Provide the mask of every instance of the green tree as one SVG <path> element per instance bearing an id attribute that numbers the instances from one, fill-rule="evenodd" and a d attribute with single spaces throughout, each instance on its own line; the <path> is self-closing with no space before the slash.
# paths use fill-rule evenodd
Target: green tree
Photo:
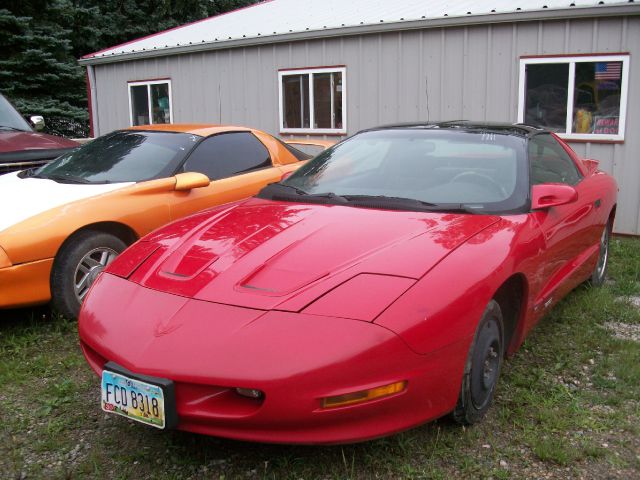
<path id="1" fill-rule="evenodd" d="M 83 69 L 74 61 L 69 29 L 59 21 L 54 21 L 57 12 L 52 8 L 38 18 L 22 14 L 31 12 L 27 8 L 17 14 L 6 9 L 0 10 L 0 43 L 4 46 L 0 59 L 0 91 L 12 99 L 22 114 L 41 113 L 45 115 L 63 116 L 79 120 L 86 120 L 86 98 Z"/>
<path id="2" fill-rule="evenodd" d="M 84 69 L 78 65 L 77 59 L 84 55 L 147 35 L 254 3 L 259 0 L 25 0 L 3 0 L 0 12 L 0 91 L 10 98 L 23 115 L 40 114 L 45 115 L 50 126 L 53 117 L 88 124 L 87 97 Z"/>

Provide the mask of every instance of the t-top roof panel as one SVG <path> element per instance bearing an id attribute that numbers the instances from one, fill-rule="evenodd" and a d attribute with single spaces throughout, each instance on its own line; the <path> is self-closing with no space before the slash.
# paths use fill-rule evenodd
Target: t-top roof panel
<path id="1" fill-rule="evenodd" d="M 565 9 L 630 4 L 629 0 L 454 0 L 267 0 L 250 6 L 181 26 L 87 55 L 83 59 L 99 59 L 107 57 L 125 56 L 132 53 L 168 49 L 184 46 L 262 38 L 266 44 L 281 35 L 384 24 L 431 20 L 447 18 Z"/>

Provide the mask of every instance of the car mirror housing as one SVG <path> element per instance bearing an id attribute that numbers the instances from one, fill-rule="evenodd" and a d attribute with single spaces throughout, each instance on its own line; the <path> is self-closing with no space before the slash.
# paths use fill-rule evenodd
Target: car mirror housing
<path id="1" fill-rule="evenodd" d="M 532 210 L 546 209 L 547 208 L 563 205 L 575 202 L 578 198 L 578 194 L 575 188 L 569 185 L 563 184 L 543 184 L 533 185 L 532 189 L 531 204 Z"/>
<path id="2" fill-rule="evenodd" d="M 599 165 L 599 161 L 594 159 L 583 159 L 583 162 L 586 167 L 589 174 L 591 174 L 595 173 L 598 169 Z"/>
<path id="3" fill-rule="evenodd" d="M 210 185 L 210 179 L 205 175 L 201 173 L 193 172 L 188 172 L 175 175 L 176 182 L 173 190 L 180 191 L 187 191 L 192 189 L 197 188 L 205 187 Z"/>
<path id="4" fill-rule="evenodd" d="M 38 115 L 39 116 L 32 116 L 30 117 L 30 121 L 36 131 L 42 131 L 45 127 L 45 122 L 43 117 Z"/>

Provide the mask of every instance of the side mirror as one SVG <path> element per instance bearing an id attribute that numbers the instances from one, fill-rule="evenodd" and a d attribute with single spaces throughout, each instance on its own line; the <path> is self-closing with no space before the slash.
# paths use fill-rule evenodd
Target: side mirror
<path id="1" fill-rule="evenodd" d="M 192 172 L 188 172 L 175 175 L 176 182 L 173 190 L 180 191 L 188 191 L 197 188 L 205 187 L 210 185 L 210 181 L 208 177 L 202 173 Z"/>
<path id="2" fill-rule="evenodd" d="M 595 173 L 598 169 L 599 165 L 599 161 L 594 159 L 583 159 L 583 162 L 585 165 L 589 174 L 591 174 Z"/>
<path id="3" fill-rule="evenodd" d="M 532 189 L 531 206 L 532 210 L 544 209 L 567 204 L 577 201 L 578 197 L 578 194 L 575 188 L 571 186 L 563 184 L 550 184 L 543 184 L 533 185 Z"/>
<path id="4" fill-rule="evenodd" d="M 42 131 L 45 127 L 45 122 L 43 117 L 41 116 L 30 116 L 30 121 L 36 131 Z"/>

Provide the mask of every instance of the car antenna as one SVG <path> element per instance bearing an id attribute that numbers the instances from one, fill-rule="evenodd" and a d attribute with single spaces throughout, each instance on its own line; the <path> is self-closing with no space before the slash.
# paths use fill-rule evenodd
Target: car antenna
<path id="1" fill-rule="evenodd" d="M 429 104 L 428 85 L 428 74 L 426 74 L 425 77 L 425 89 L 426 103 L 427 119 L 427 123 L 429 123 L 430 117 Z"/>

